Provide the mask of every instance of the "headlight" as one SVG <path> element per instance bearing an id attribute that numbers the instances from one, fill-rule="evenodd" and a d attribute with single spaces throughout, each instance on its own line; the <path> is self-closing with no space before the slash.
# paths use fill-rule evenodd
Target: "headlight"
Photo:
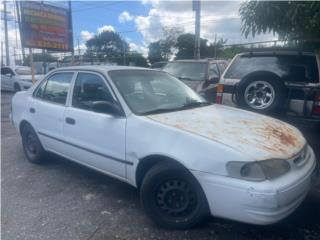
<path id="1" fill-rule="evenodd" d="M 229 175 L 231 177 L 243 179 L 251 181 L 263 181 L 269 179 L 273 179 L 278 177 L 286 173 L 290 170 L 290 164 L 286 160 L 274 159 L 269 160 L 259 161 L 249 163 L 245 162 L 229 162 L 226 167 Z"/>

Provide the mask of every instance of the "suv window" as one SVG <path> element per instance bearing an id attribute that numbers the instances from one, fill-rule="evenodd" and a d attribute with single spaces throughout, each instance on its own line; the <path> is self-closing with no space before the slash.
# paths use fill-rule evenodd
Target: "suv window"
<path id="1" fill-rule="evenodd" d="M 220 76 L 217 64 L 215 63 L 210 63 L 209 68 L 209 79 L 215 78 L 219 78 Z"/>
<path id="2" fill-rule="evenodd" d="M 14 73 L 11 69 L 7 67 L 3 67 L 2 69 L 1 67 L 1 75 L 4 75 L 9 74 L 14 75 Z"/>
<path id="3" fill-rule="evenodd" d="M 269 71 L 273 72 L 284 79 L 285 81 L 298 82 L 319 82 L 319 78 L 317 66 L 316 57 L 314 56 L 287 55 L 280 55 L 276 56 L 272 55 L 251 56 L 245 55 L 240 55 L 235 59 L 225 75 L 225 78 L 237 79 L 241 79 L 248 74 L 252 72 L 259 71 Z"/>
<path id="4" fill-rule="evenodd" d="M 93 110 L 93 106 L 95 102 L 109 102 L 113 103 L 115 101 L 104 80 L 99 76 L 95 74 L 89 73 L 78 73 L 73 91 L 72 104 L 73 107 L 79 108 L 87 110 Z"/>
<path id="5" fill-rule="evenodd" d="M 206 74 L 208 70 L 208 66 L 207 63 L 201 62 L 169 62 L 163 69 L 163 71 L 167 72 L 178 78 L 182 80 L 199 81 L 204 81 L 206 77 Z"/>
<path id="6" fill-rule="evenodd" d="M 65 72 L 61 73 L 57 73 L 51 76 L 46 82 L 46 84 L 42 83 L 43 85 L 40 86 L 36 94 L 36 97 L 38 97 L 48 101 L 61 104 L 65 104 L 68 92 L 72 78 L 74 73 L 72 72 Z"/>

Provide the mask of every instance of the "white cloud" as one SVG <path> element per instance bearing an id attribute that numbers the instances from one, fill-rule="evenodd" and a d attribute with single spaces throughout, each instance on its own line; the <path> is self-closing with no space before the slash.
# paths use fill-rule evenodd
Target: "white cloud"
<path id="1" fill-rule="evenodd" d="M 138 45 L 134 43 L 129 43 L 130 51 L 135 51 L 140 53 L 145 57 L 149 56 L 148 55 L 148 49 L 147 47 L 142 45 Z"/>
<path id="2" fill-rule="evenodd" d="M 114 33 L 115 30 L 113 26 L 109 25 L 105 25 L 97 29 L 97 31 L 99 34 L 106 31 L 113 31 Z"/>
<path id="3" fill-rule="evenodd" d="M 130 13 L 126 11 L 122 12 L 119 16 L 118 19 L 120 23 L 124 23 L 130 21 L 131 21 L 135 18 L 131 15 L 130 14 Z"/>
<path id="4" fill-rule="evenodd" d="M 226 44 L 242 43 L 256 41 L 273 40 L 278 37 L 271 34 L 264 34 L 254 37 L 256 38 L 249 37 L 246 39 L 241 33 L 241 20 L 238 12 L 241 1 L 201 1 L 201 37 L 208 39 L 211 42 L 213 42 L 216 34 L 218 39 L 223 38 L 228 40 Z M 194 13 L 192 10 L 192 1 L 168 1 L 146 0 L 142 0 L 142 4 L 150 4 L 151 8 L 147 16 L 139 16 L 135 17 L 135 22 L 137 30 L 139 30 L 143 37 L 144 41 L 148 44 L 151 42 L 161 39 L 163 34 L 162 29 L 164 27 L 171 28 L 178 27 L 189 33 L 194 33 Z"/>
<path id="5" fill-rule="evenodd" d="M 85 41 L 89 40 L 89 39 L 93 38 L 94 35 L 95 34 L 86 30 L 82 30 L 84 31 L 81 31 L 80 36 L 81 34 L 81 38 Z"/>

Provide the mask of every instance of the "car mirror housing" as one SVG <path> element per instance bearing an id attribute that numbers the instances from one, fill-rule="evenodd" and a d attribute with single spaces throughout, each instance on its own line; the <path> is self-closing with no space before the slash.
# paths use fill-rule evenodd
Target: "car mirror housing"
<path id="1" fill-rule="evenodd" d="M 8 73 L 6 74 L 5 75 L 5 76 L 10 77 L 10 78 L 14 76 L 12 73 Z"/>
<path id="2" fill-rule="evenodd" d="M 118 117 L 123 115 L 123 113 L 118 104 L 106 101 L 94 101 L 92 105 L 92 110 L 99 113 L 103 113 L 112 115 Z"/>
<path id="3" fill-rule="evenodd" d="M 214 78 L 210 78 L 208 81 L 209 84 L 214 84 L 218 83 L 220 79 L 218 78 L 220 77 L 212 77 Z"/>

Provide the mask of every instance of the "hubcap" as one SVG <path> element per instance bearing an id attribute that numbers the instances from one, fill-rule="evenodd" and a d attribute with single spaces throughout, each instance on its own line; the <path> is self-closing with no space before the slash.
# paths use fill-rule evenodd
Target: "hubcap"
<path id="1" fill-rule="evenodd" d="M 37 145 L 35 137 L 34 138 L 33 134 L 28 134 L 26 138 L 26 146 L 28 151 L 33 154 L 36 154 L 37 150 Z"/>
<path id="2" fill-rule="evenodd" d="M 245 100 L 247 104 L 248 105 L 252 108 L 257 109 L 265 109 L 269 107 L 274 101 L 275 96 L 275 92 L 273 86 L 267 82 L 265 81 L 255 81 L 250 84 L 249 84 L 245 90 Z"/>
<path id="3" fill-rule="evenodd" d="M 188 183 L 183 180 L 173 179 L 175 180 L 169 180 L 162 183 L 158 188 L 156 192 L 156 201 L 157 205 L 162 213 L 168 216 L 175 217 L 186 217 L 192 213 L 195 208 L 197 203 L 196 194 L 193 190 Z"/>

